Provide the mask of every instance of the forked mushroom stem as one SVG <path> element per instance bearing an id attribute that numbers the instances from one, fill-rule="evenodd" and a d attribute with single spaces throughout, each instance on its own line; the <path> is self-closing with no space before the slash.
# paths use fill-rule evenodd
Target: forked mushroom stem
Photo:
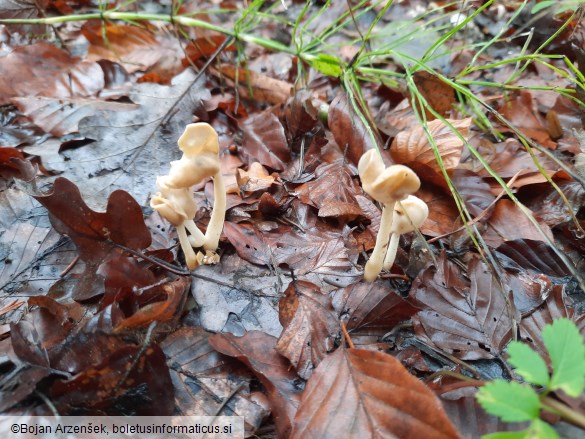
<path id="1" fill-rule="evenodd" d="M 394 263 L 400 238 L 400 234 L 396 233 L 391 233 L 390 240 L 384 261 L 383 265 L 383 269 L 389 272 Z"/>
<path id="2" fill-rule="evenodd" d="M 184 225 L 176 225 L 177 232 L 179 239 L 180 245 L 184 253 L 187 266 L 190 270 L 197 268 L 199 264 L 195 252 L 191 246 L 187 235 L 186 230 Z"/>
<path id="3" fill-rule="evenodd" d="M 376 240 L 375 246 L 371 255 L 364 268 L 364 278 L 367 282 L 371 282 L 375 280 L 381 271 L 384 264 L 384 260 L 390 237 L 392 226 L 394 207 L 394 203 L 390 203 L 383 206 L 380 225 Z"/>
<path id="4" fill-rule="evenodd" d="M 190 233 L 188 237 L 189 242 L 192 248 L 196 248 L 203 247 L 205 240 L 205 235 L 201 231 L 196 225 L 192 219 L 190 220 L 185 220 L 184 224 L 186 228 Z"/>
<path id="5" fill-rule="evenodd" d="M 205 250 L 210 250 L 215 251 L 218 247 L 220 238 L 224 223 L 226 210 L 226 193 L 221 171 L 220 169 L 214 176 L 214 204 L 208 226 L 205 234 L 203 246 Z"/>

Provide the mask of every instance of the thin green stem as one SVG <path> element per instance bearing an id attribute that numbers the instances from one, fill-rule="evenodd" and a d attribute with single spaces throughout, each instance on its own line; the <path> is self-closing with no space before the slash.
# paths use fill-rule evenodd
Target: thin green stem
<path id="1" fill-rule="evenodd" d="M 541 405 L 543 409 L 547 411 L 558 415 L 562 418 L 568 422 L 581 428 L 585 428 L 585 415 L 574 410 L 562 403 L 548 396 L 546 396 L 541 399 Z"/>

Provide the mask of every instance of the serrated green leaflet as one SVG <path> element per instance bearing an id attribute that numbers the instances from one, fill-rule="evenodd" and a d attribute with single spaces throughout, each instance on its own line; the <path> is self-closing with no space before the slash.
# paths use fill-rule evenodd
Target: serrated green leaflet
<path id="1" fill-rule="evenodd" d="M 528 438 L 543 439 L 561 439 L 557 433 L 550 425 L 543 421 L 538 419 L 533 422 L 528 430 L 529 434 Z"/>
<path id="2" fill-rule="evenodd" d="M 481 406 L 490 414 L 500 417 L 503 421 L 510 422 L 516 422 L 529 421 L 538 418 L 539 414 L 540 402 L 536 392 L 528 386 L 520 384 L 516 382 L 508 382 L 504 380 L 496 380 L 487 384 L 480 389 L 476 396 Z"/>
<path id="3" fill-rule="evenodd" d="M 336 57 L 331 55 L 325 54 L 320 54 L 315 58 L 310 61 L 311 67 L 328 76 L 338 77 L 342 74 L 342 70 L 340 66 L 340 60 Z"/>
<path id="4" fill-rule="evenodd" d="M 577 397 L 582 393 L 585 387 L 585 346 L 583 339 L 574 323 L 565 318 L 554 321 L 551 325 L 545 326 L 542 333 L 544 343 L 549 353 L 553 367 L 553 373 L 550 382 L 550 390 L 561 389 L 570 396 Z"/>
<path id="5" fill-rule="evenodd" d="M 508 348 L 508 354 L 510 355 L 508 362 L 515 368 L 517 373 L 524 378 L 527 382 L 545 387 L 549 385 L 550 378 L 547 366 L 541 356 L 527 345 L 523 343 L 515 342 L 511 342 Z"/>

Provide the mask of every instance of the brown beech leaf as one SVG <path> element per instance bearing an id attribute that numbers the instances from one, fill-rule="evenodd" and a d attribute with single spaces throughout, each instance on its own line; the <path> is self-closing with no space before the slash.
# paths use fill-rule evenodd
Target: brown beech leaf
<path id="1" fill-rule="evenodd" d="M 208 338 L 212 335 L 199 327 L 183 327 L 172 333 L 162 342 L 161 347 L 166 355 L 174 388 L 176 406 L 183 415 L 194 416 L 215 416 L 226 398 L 230 397 L 220 414 L 244 416 L 247 435 L 253 435 L 263 420 L 269 413 L 262 407 L 252 402 L 249 389 L 253 376 L 241 363 L 215 350 L 209 343 Z M 238 387 L 240 390 L 232 394 Z"/>
<path id="2" fill-rule="evenodd" d="M 239 122 L 239 126 L 243 133 L 243 147 L 240 152 L 244 159 L 249 163 L 256 161 L 269 168 L 276 170 L 283 170 L 290 159 L 290 154 L 283 126 L 277 117 L 271 111 L 266 111 L 249 117 L 245 120 Z"/>
<path id="3" fill-rule="evenodd" d="M 525 269 L 551 276 L 563 277 L 571 274 L 565 264 L 549 245 L 539 240 L 523 239 L 517 239 L 504 242 L 497 248 L 497 252 L 501 255 L 505 255 L 508 259 L 513 261 L 521 267 Z"/>
<path id="4" fill-rule="evenodd" d="M 363 194 L 361 188 L 353 178 L 353 174 L 343 159 L 339 159 L 331 163 L 324 163 L 318 166 L 315 172 L 315 180 L 303 184 L 296 190 L 298 198 L 304 203 L 311 205 L 319 209 L 318 215 L 323 218 L 332 217 L 339 218 L 346 223 L 355 220 L 362 212 L 361 208 L 356 198 L 357 195 Z"/>
<path id="5" fill-rule="evenodd" d="M 300 399 L 301 393 L 303 389 L 302 382 L 290 366 L 289 362 L 275 351 L 277 339 L 259 331 L 249 331 L 242 337 L 236 337 L 230 334 L 215 334 L 209 338 L 209 342 L 215 349 L 223 354 L 236 358 L 248 366 L 266 388 L 278 434 L 279 437 L 285 438 L 289 436 Z"/>
<path id="6" fill-rule="evenodd" d="M 294 95 L 288 102 L 285 112 L 285 118 L 288 130 L 287 134 L 291 136 L 291 140 L 298 139 L 305 135 L 310 133 L 319 124 L 318 114 L 319 110 L 316 108 L 311 99 L 311 91 L 304 89 L 296 91 Z"/>
<path id="7" fill-rule="evenodd" d="M 239 87 L 240 95 L 258 102 L 266 102 L 270 104 L 283 104 L 290 98 L 293 87 L 291 83 L 281 80 L 247 69 L 237 68 L 231 64 L 223 64 L 218 67 L 220 75 L 225 76 L 232 80 L 234 85 L 236 80 Z"/>
<path id="8" fill-rule="evenodd" d="M 415 325 L 415 333 L 419 338 L 429 340 L 438 348 L 459 358 L 470 360 L 484 358 L 493 358 L 499 356 L 512 336 L 513 321 L 519 319 L 511 298 L 502 289 L 484 264 L 477 257 L 471 260 L 468 267 L 470 282 L 464 280 L 457 266 L 447 260 L 444 253 L 439 257 L 439 267 L 429 266 L 414 281 L 410 292 L 415 304 L 423 309 L 413 317 Z"/>
<path id="9" fill-rule="evenodd" d="M 339 336 L 340 326 L 332 307 L 330 297 L 326 294 L 321 292 L 319 287 L 309 282 L 303 281 L 297 281 L 290 284 L 280 301 L 279 313 L 283 331 L 278 340 L 276 347 L 277 351 L 289 360 L 303 379 L 308 379 L 313 370 L 334 347 L 335 338 Z"/>
<path id="10" fill-rule="evenodd" d="M 346 156 L 350 162 L 356 165 L 364 152 L 377 147 L 368 133 L 365 127 L 358 116 L 353 109 L 345 92 L 340 92 L 331 103 L 328 113 L 328 125 L 335 140 L 343 152 L 347 149 Z M 382 153 L 387 158 L 388 154 Z M 377 144 L 382 144 L 380 140 Z"/>
<path id="11" fill-rule="evenodd" d="M 174 407 L 174 396 L 173 387 L 162 350 L 155 343 L 145 347 L 139 346 L 127 346 L 116 351 L 97 366 L 89 368 L 67 381 L 57 381 L 52 385 L 49 394 L 53 403 L 61 414 L 75 413 L 119 415 L 136 416 L 163 415 L 172 415 Z"/>
<path id="12" fill-rule="evenodd" d="M 525 205 L 532 210 L 536 215 L 552 227 L 564 222 L 571 221 L 571 216 L 564 201 L 558 192 L 554 188 L 547 184 L 546 188 L 536 191 L 536 197 L 532 198 Z M 573 214 L 577 214 L 580 208 L 585 205 L 585 190 L 579 181 L 567 181 L 565 182 L 559 182 L 558 186 L 568 201 Z"/>
<path id="13" fill-rule="evenodd" d="M 36 125 L 41 128 L 46 132 L 58 137 L 78 131 L 78 124 L 84 118 L 95 114 L 96 110 L 123 111 L 131 111 L 136 109 L 136 105 L 132 104 L 81 98 L 72 99 L 36 96 L 37 97 L 24 97 L 11 99 L 11 102 Z"/>
<path id="14" fill-rule="evenodd" d="M 108 205 L 105 213 L 97 212 L 90 209 L 81 197 L 79 190 L 75 184 L 64 178 L 57 178 L 50 194 L 34 197 L 49 210 L 49 217 L 53 226 L 59 233 L 69 236 L 73 241 L 78 249 L 80 258 L 87 264 L 83 280 L 77 285 L 75 297 L 79 300 L 87 299 L 101 293 L 97 280 L 97 268 L 112 251 L 113 247 L 109 240 L 137 250 L 148 247 L 151 242 L 150 231 L 145 227 L 141 208 L 129 194 L 122 190 L 114 191 L 108 199 Z"/>
<path id="15" fill-rule="evenodd" d="M 147 28 L 125 24 L 119 24 L 97 20 L 92 20 L 84 23 L 81 29 L 83 36 L 89 41 L 88 56 L 89 60 L 108 60 L 121 63 L 127 71 L 131 73 L 141 70 L 146 70 L 160 62 L 171 64 L 170 68 L 177 73 L 178 67 L 182 69 L 181 62 L 183 55 L 178 45 L 173 45 L 165 40 L 159 40 Z"/>
<path id="16" fill-rule="evenodd" d="M 397 163 L 426 165 L 433 170 L 437 174 L 441 174 L 441 170 L 436 162 L 435 156 L 431 145 L 422 126 L 415 126 L 414 128 L 398 133 L 394 140 L 390 149 L 392 157 Z M 457 134 L 452 131 L 450 127 L 445 124 L 440 120 L 436 119 L 428 123 L 428 128 L 437 146 L 440 155 L 443 161 L 444 167 L 448 170 L 456 168 L 460 160 L 464 144 Z M 468 139 L 471 122 L 471 118 L 459 120 L 446 119 L 459 133 L 464 139 Z"/>
<path id="17" fill-rule="evenodd" d="M 104 75 L 102 69 L 97 63 L 84 61 L 80 62 L 78 58 L 73 57 L 66 52 L 45 41 L 41 41 L 34 44 L 18 46 L 7 55 L 0 58 L 0 104 L 7 104 L 11 98 L 22 96 L 36 96 L 40 95 L 56 98 L 88 97 L 96 95 L 104 86 Z"/>
<path id="18" fill-rule="evenodd" d="M 467 209 L 473 216 L 477 216 L 485 210 L 494 201 L 495 197 L 492 192 L 489 184 L 481 177 L 471 171 L 463 169 L 454 169 L 450 175 L 454 185 L 466 204 Z"/>
<path id="19" fill-rule="evenodd" d="M 214 53 L 225 41 L 227 37 L 223 35 L 208 35 L 208 36 L 197 38 L 191 41 L 184 49 L 186 57 L 183 61 L 183 66 L 187 67 L 191 65 L 191 63 L 196 63 L 200 58 L 209 56 L 214 54 Z M 223 48 L 222 51 L 236 51 L 236 46 L 232 43 Z"/>
<path id="20" fill-rule="evenodd" d="M 359 349 L 347 349 L 341 348 L 321 362 L 308 382 L 296 415 L 291 439 L 332 438 L 377 438 L 382 437 L 411 439 L 426 438 L 460 438 L 459 434 L 449 420 L 438 399 L 429 388 L 409 373 L 398 360 L 385 353 Z"/>
<path id="21" fill-rule="evenodd" d="M 340 316 L 346 323 L 348 331 L 352 334 L 384 335 L 400 322 L 410 319 L 418 310 L 394 291 L 389 289 L 385 281 L 377 281 L 369 283 L 360 282 L 333 292 L 332 297 L 333 305 Z"/>
<path id="22" fill-rule="evenodd" d="M 546 235 L 552 242 L 553 236 L 550 227 L 540 220 L 536 219 L 545 235 L 544 236 L 513 201 L 506 199 L 501 199 L 497 203 L 487 223 L 487 229 L 483 236 L 486 243 L 493 247 L 497 247 L 507 241 L 511 241 L 519 239 L 525 239 L 541 241 L 545 241 Z"/>
<path id="23" fill-rule="evenodd" d="M 43 16 L 49 2 L 49 0 L 0 0 L 0 19 L 32 19 L 37 18 L 42 14 Z M 46 34 L 48 27 L 47 25 L 20 25 L 10 24 L 10 32 L 18 32 L 22 35 L 41 35 Z"/>
<path id="24" fill-rule="evenodd" d="M 432 108 L 443 117 L 447 117 L 453 105 L 456 101 L 455 91 L 451 86 L 443 81 L 435 75 L 423 70 L 413 73 L 413 80 L 419 93 L 421 93 Z M 426 117 L 430 121 L 437 118 L 429 111 L 425 109 Z"/>

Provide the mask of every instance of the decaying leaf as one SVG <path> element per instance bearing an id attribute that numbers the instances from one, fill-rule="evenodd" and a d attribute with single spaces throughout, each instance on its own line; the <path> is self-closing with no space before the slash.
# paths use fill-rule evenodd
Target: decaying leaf
<path id="1" fill-rule="evenodd" d="M 438 399 L 424 384 L 409 374 L 399 361 L 387 354 L 368 350 L 340 348 L 325 359 L 315 371 L 308 382 L 296 415 L 291 438 L 353 437 L 368 438 L 388 437 L 411 438 L 458 438 L 459 435 L 444 412 Z"/>
<path id="2" fill-rule="evenodd" d="M 417 305 L 424 309 L 414 316 L 415 333 L 424 340 L 429 340 L 437 347 L 459 358 L 466 359 L 492 358 L 501 355 L 506 344 L 512 337 L 513 321 L 520 321 L 512 299 L 500 285 L 484 264 L 477 257 L 471 260 L 468 267 L 470 282 L 462 278 L 454 264 L 448 261 L 443 254 L 440 258 L 439 268 L 429 267 L 418 276 L 413 283 L 411 294 Z"/>
<path id="3" fill-rule="evenodd" d="M 257 161 L 261 164 L 271 169 L 280 170 L 284 169 L 286 164 L 290 159 L 290 153 L 282 124 L 272 112 L 269 111 L 249 117 L 238 125 L 244 134 L 243 141 L 243 149 L 241 153 L 248 162 Z"/>
<path id="4" fill-rule="evenodd" d="M 335 338 L 339 336 L 340 326 L 331 304 L 331 299 L 315 285 L 305 281 L 297 281 L 290 284 L 280 301 L 279 309 L 280 319 L 283 329 L 276 346 L 277 351 L 289 360 L 296 369 L 299 376 L 305 379 L 309 378 L 313 370 L 334 347 Z"/>

